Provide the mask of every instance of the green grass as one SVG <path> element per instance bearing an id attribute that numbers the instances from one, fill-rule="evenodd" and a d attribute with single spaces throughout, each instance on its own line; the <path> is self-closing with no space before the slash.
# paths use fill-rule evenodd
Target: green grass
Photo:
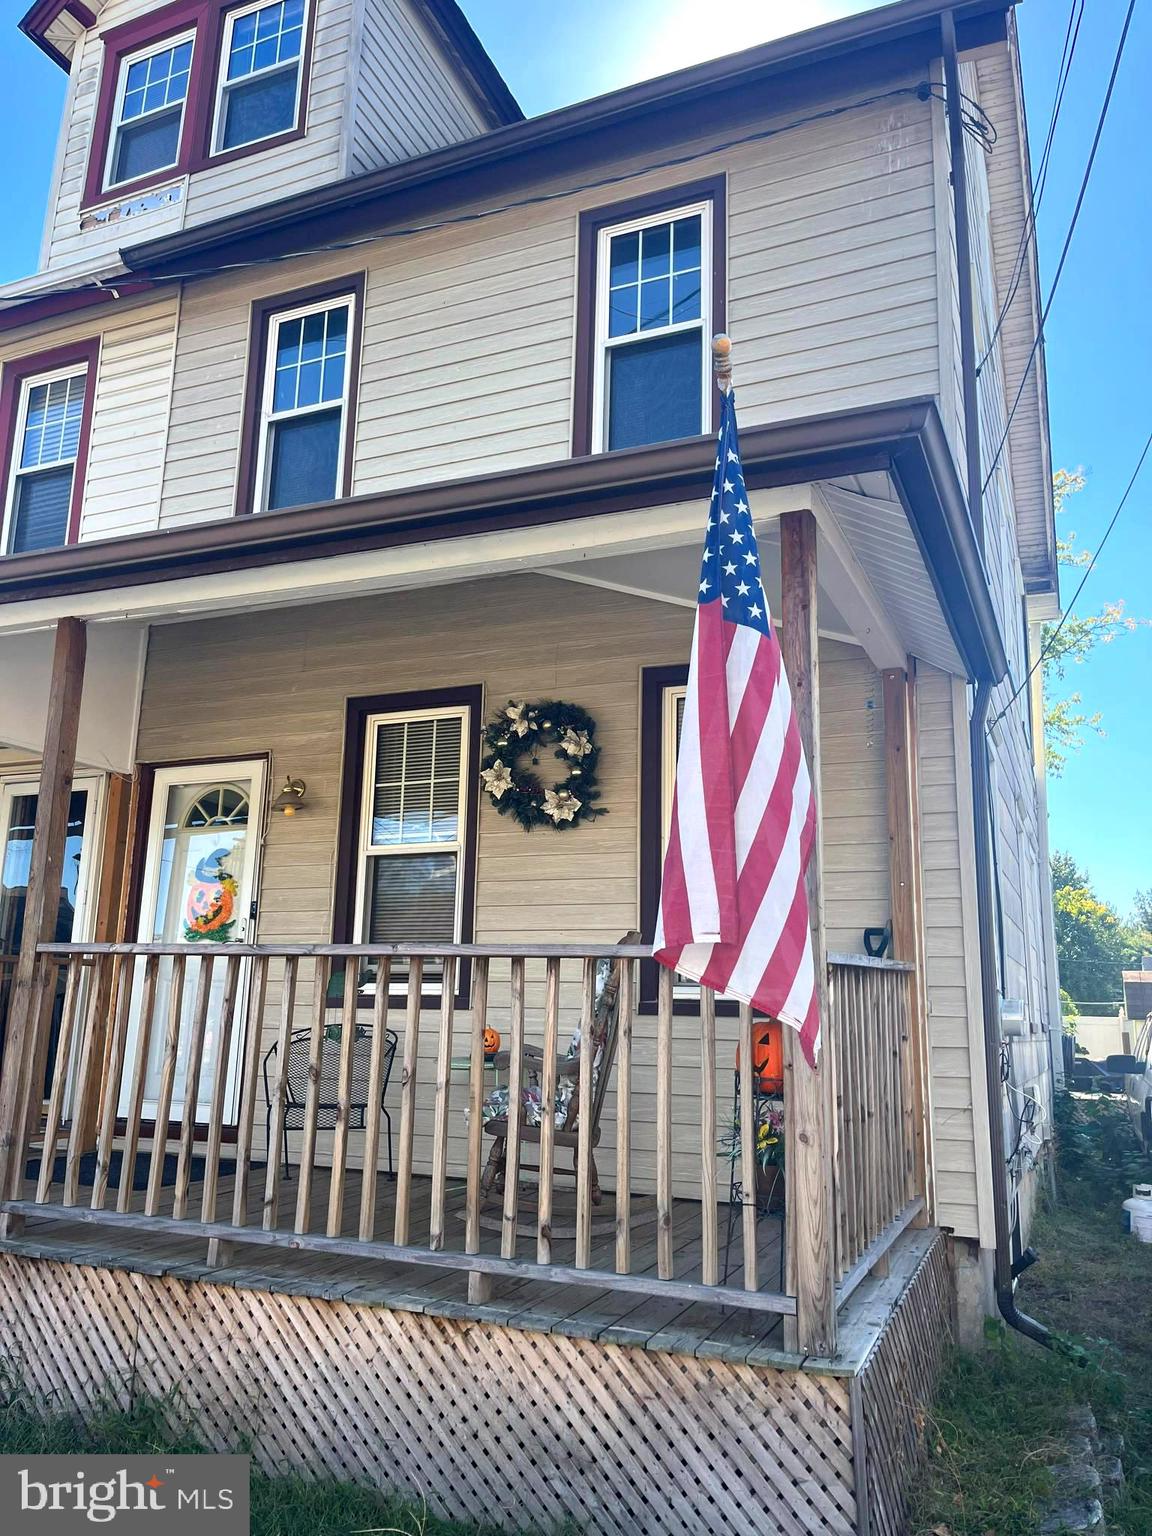
<path id="1" fill-rule="evenodd" d="M 1127 1536 L 1152 1536 L 1152 1245 L 1141 1245 L 1121 1231 L 1120 1203 L 1142 1166 L 1115 1104 L 1063 1101 L 1060 1107 L 1061 1166 L 1058 1201 L 1039 1218 L 1033 1238 L 1042 1260 L 1021 1278 L 1019 1306 L 1055 1330 L 1060 1349 L 1050 1353 L 1008 1330 L 991 1329 L 986 1351 L 955 1355 L 927 1424 L 929 1463 L 915 1493 L 912 1532 L 921 1536 L 1035 1536 L 1049 1483 L 1046 1466 L 1061 1460 L 1060 1444 L 1072 1404 L 1090 1403 L 1103 1431 L 1118 1430 L 1125 1436 L 1126 1495 L 1108 1508 L 1109 1525 Z"/>
<path id="2" fill-rule="evenodd" d="M 253 1469 L 251 1487 L 251 1536 L 350 1536 L 354 1533 L 394 1533 L 398 1536 L 504 1536 L 497 1526 L 437 1519 L 418 1503 L 381 1495 L 364 1488 L 332 1481 L 308 1481 L 287 1477 L 267 1477 Z M 111 1454 L 202 1453 L 206 1448 L 191 1429 L 172 1429 L 179 1421 L 170 1404 L 151 1400 L 138 1401 L 129 1411 L 112 1405 L 100 1407 L 83 1421 L 71 1415 L 43 1416 L 12 1387 L 0 1395 L 0 1454 L 105 1453 Z"/>

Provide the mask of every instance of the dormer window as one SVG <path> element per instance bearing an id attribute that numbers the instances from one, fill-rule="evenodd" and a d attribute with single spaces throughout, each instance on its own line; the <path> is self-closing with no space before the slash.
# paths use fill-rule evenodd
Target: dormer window
<path id="1" fill-rule="evenodd" d="M 187 34 L 162 45 L 124 58 L 120 66 L 106 184 L 110 188 L 177 166 L 179 160 L 182 131 L 191 73 L 195 34 Z"/>
<path id="2" fill-rule="evenodd" d="M 218 85 L 213 144 L 215 153 L 274 138 L 295 128 L 298 118 L 306 11 L 305 0 L 274 0 L 234 10 L 226 15 Z"/>
<path id="3" fill-rule="evenodd" d="M 83 202 L 85 209 L 128 198 L 232 159 L 288 143 L 304 135 L 316 0 L 175 0 L 103 33 L 103 60 Z"/>

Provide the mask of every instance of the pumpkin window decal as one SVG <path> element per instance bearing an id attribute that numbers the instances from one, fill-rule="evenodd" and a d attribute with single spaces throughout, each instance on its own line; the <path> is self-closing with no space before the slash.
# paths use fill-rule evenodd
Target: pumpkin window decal
<path id="1" fill-rule="evenodd" d="M 209 851 L 200 856 L 189 873 L 184 910 L 183 935 L 185 942 L 230 942 L 235 936 L 238 877 L 232 866 L 233 855 L 241 852 L 249 813 L 249 798 L 243 791 L 232 785 L 218 785 L 204 792 L 189 807 L 183 819 L 183 827 L 193 833 L 199 846 L 209 845 Z"/>

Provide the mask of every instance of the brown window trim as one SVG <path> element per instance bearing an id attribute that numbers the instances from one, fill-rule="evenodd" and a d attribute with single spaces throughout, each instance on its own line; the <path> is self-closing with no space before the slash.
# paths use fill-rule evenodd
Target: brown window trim
<path id="1" fill-rule="evenodd" d="M 460 943 L 474 942 L 479 809 L 479 769 L 483 723 L 483 686 L 475 685 L 354 697 L 347 699 L 342 770 L 332 942 L 351 943 L 356 923 L 355 903 L 362 794 L 362 780 L 367 721 L 371 715 L 443 707 L 467 707 L 469 711 L 468 737 L 465 746 L 468 774 L 462 878 Z M 464 958 L 459 965 L 455 1003 L 461 1009 L 469 1006 L 472 962 Z M 422 1000 L 431 1007 L 439 998 L 431 993 Z"/>
<path id="2" fill-rule="evenodd" d="M 344 451 L 336 497 L 347 497 L 351 493 L 367 273 L 361 271 L 336 280 L 254 300 L 251 304 L 248 359 L 245 382 L 235 510 L 237 516 L 256 513 L 256 472 L 259 455 L 258 437 L 271 321 L 279 313 L 303 305 L 352 296 L 355 301 L 348 357 L 348 383 Z"/>
<path id="3" fill-rule="evenodd" d="M 640 787 L 639 828 L 640 927 L 644 943 L 652 943 L 659 907 L 662 867 L 664 693 L 669 688 L 685 686 L 688 680 L 688 665 L 645 666 L 641 673 Z M 652 959 L 640 961 L 639 1014 L 656 1013 L 659 965 Z M 683 998 L 675 1000 L 672 1011 L 677 1015 L 699 1016 L 699 1004 L 695 1000 Z M 717 1015 L 738 1015 L 738 1004 L 717 1000 Z"/>
<path id="4" fill-rule="evenodd" d="M 150 189 L 202 169 L 223 164 L 297 140 L 305 135 L 318 0 L 309 0 L 302 43 L 299 104 L 296 124 L 282 134 L 215 154 L 210 151 L 225 20 L 229 12 L 245 6 L 250 0 L 176 0 L 162 9 L 134 19 L 104 33 L 99 89 L 80 213 L 135 197 Z M 176 164 L 111 188 L 103 184 L 113 126 L 112 118 L 121 65 L 125 56 L 162 43 L 165 38 L 194 29 L 196 38 Z"/>
<path id="5" fill-rule="evenodd" d="M 85 396 L 74 468 L 65 546 L 78 542 L 93 417 L 101 343 L 98 337 L 65 346 L 15 359 L 4 365 L 0 384 L 0 528 L 7 501 L 17 448 L 15 439 L 18 422 L 21 390 L 27 379 L 71 366 L 87 365 Z M 0 547 L 0 557 L 6 556 L 7 550 Z"/>
<path id="6" fill-rule="evenodd" d="M 691 183 L 667 188 L 618 203 L 581 212 L 579 224 L 572 451 L 575 458 L 593 453 L 593 406 L 595 367 L 595 325 L 597 290 L 597 249 L 600 232 L 606 227 L 706 199 L 712 206 L 712 330 L 720 333 L 726 327 L 727 254 L 726 175 L 720 174 Z M 718 392 L 714 392 L 712 429 L 719 429 L 719 408 Z"/>

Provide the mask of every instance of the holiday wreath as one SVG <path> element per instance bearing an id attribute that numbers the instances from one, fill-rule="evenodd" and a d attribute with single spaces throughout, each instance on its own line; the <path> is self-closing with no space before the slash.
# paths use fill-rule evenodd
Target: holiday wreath
<path id="1" fill-rule="evenodd" d="M 481 777 L 483 787 L 500 813 L 511 815 L 526 831 L 543 824 L 562 830 L 607 813 L 596 803 L 599 798 L 596 770 L 600 749 L 595 740 L 596 721 L 581 707 L 559 701 L 546 701 L 530 705 L 510 700 L 490 721 L 484 732 Z M 533 771 L 517 767 L 521 756 L 530 753 L 532 769 L 539 767 L 541 756 L 550 746 L 556 758 L 567 765 L 567 775 L 548 788 Z"/>

